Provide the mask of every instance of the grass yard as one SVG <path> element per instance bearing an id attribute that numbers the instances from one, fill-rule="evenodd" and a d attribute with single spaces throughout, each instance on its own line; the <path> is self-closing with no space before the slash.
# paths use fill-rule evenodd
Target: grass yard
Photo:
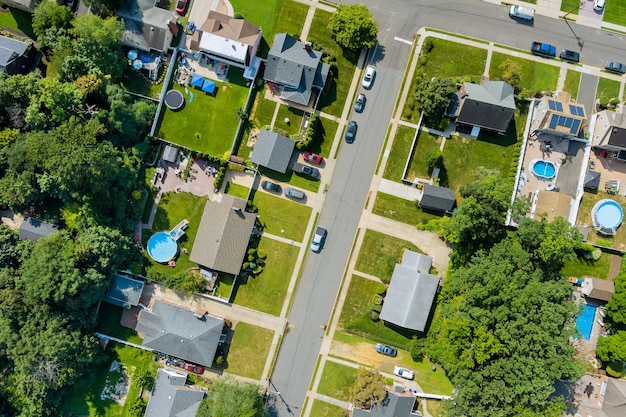
<path id="1" fill-rule="evenodd" d="M 586 275 L 602 279 L 608 279 L 611 263 L 612 255 L 608 253 L 603 253 L 598 261 L 589 261 L 582 258 L 578 258 L 574 260 L 565 262 L 565 264 L 561 271 L 562 274 L 566 277 L 581 277 Z"/>
<path id="2" fill-rule="evenodd" d="M 287 173 L 283 174 L 263 167 L 259 167 L 259 173 L 265 177 L 275 181 L 280 182 L 288 183 L 296 187 L 302 188 L 310 191 L 317 192 L 319 188 L 320 182 L 319 180 L 314 180 L 307 177 L 295 174 L 292 170 L 288 170 Z"/>
<path id="3" fill-rule="evenodd" d="M 383 177 L 389 180 L 399 182 L 402 180 L 403 172 L 410 150 L 411 146 L 416 130 L 410 127 L 402 125 L 398 125 L 393 141 L 391 150 L 385 166 Z"/>
<path id="4" fill-rule="evenodd" d="M 261 378 L 262 374 L 269 352 L 274 333 L 270 330 L 242 322 L 235 323 L 233 338 L 227 357 L 228 364 L 227 368 L 229 373 L 257 380 Z"/>
<path id="5" fill-rule="evenodd" d="M 153 83 L 149 81 L 137 71 L 128 66 L 126 66 L 122 75 L 120 82 L 121 87 L 126 90 L 152 98 L 158 99 L 163 87 L 163 82 L 159 83 Z M 162 66 L 160 70 L 164 72 L 167 71 L 167 66 Z"/>
<path id="6" fill-rule="evenodd" d="M 620 25 L 626 26 L 626 3 L 622 1 L 607 1 L 605 7 L 603 17 L 603 21 Z M 575 0 L 568 0 L 573 1 Z"/>
<path id="7" fill-rule="evenodd" d="M 256 277 L 238 278 L 235 287 L 234 303 L 263 312 L 277 316 L 280 314 L 298 253 L 299 248 L 267 238 L 261 238 L 258 248 L 264 250 L 267 255 L 266 264 L 262 273 Z"/>
<path id="8" fill-rule="evenodd" d="M 564 12 L 569 12 L 576 15 L 579 13 L 580 1 L 581 0 L 561 0 L 561 5 L 560 10 Z"/>
<path id="9" fill-rule="evenodd" d="M 544 63 L 540 63 L 519 57 L 515 57 L 495 51 L 492 56 L 489 72 L 491 80 L 497 80 L 501 79 L 503 71 L 501 66 L 508 58 L 519 65 L 521 69 L 521 79 L 519 84 L 519 88 L 528 90 L 532 93 L 539 91 L 554 91 L 557 86 L 559 71 L 559 67 Z"/>
<path id="10" fill-rule="evenodd" d="M 226 193 L 233 196 L 246 200 L 247 200 L 248 193 L 249 189 L 246 187 L 230 182 L 229 182 L 227 187 L 226 189 Z"/>
<path id="11" fill-rule="evenodd" d="M 319 140 L 311 147 L 311 151 L 320 155 L 324 156 L 326 158 L 330 158 L 330 151 L 332 147 L 335 136 L 339 125 L 338 122 L 320 116 L 320 120 L 322 128 L 320 133 L 322 136 L 321 140 Z"/>
<path id="12" fill-rule="evenodd" d="M 189 260 L 189 258 L 204 209 L 208 197 L 199 197 L 187 192 L 176 193 L 174 192 L 169 192 L 162 195 L 155 217 L 152 230 L 143 229 L 142 240 L 143 248 L 145 248 L 148 240 L 154 233 L 165 230 L 169 231 L 181 221 L 187 219 L 189 223 L 184 235 L 178 240 L 179 248 L 179 252 L 177 258 L 175 258 L 176 266 L 172 268 L 166 264 L 159 264 L 148 257 L 146 251 L 146 257 L 149 261 L 150 265 L 158 272 L 174 276 L 180 274 L 197 265 Z M 183 253 L 182 249 L 187 249 L 187 254 Z"/>
<path id="13" fill-rule="evenodd" d="M 315 399 L 312 406 L 311 411 L 311 416 L 322 417 L 346 417 L 349 413 L 341 407 L 319 400 Z"/>
<path id="14" fill-rule="evenodd" d="M 121 325 L 121 320 L 124 309 L 121 307 L 115 306 L 106 302 L 102 302 L 99 308 L 96 327 L 98 332 L 110 336 L 136 344 L 141 344 L 142 340 L 135 330 Z"/>
<path id="15" fill-rule="evenodd" d="M 425 156 L 428 151 L 432 148 L 440 149 L 442 138 L 431 134 L 425 131 L 421 131 L 418 140 L 414 153 L 407 172 L 406 179 L 412 181 L 416 178 L 422 178 L 429 179 L 430 175 L 428 172 L 428 168 Z"/>
<path id="16" fill-rule="evenodd" d="M 330 31 L 327 28 L 328 22 L 332 13 L 318 8 L 315 12 L 308 37 L 308 41 L 313 41 L 317 44 L 332 52 L 337 59 L 336 64 L 336 73 L 327 80 L 325 88 L 319 100 L 318 108 L 322 111 L 330 114 L 334 116 L 340 117 L 347 97 L 354 72 L 355 72 L 358 55 L 345 55 L 341 47 L 332 39 Z"/>
<path id="17" fill-rule="evenodd" d="M 603 191 L 598 191 L 597 194 L 584 193 L 579 207 L 576 225 L 591 225 L 591 211 L 596 202 L 602 199 L 611 199 L 615 201 L 623 207 L 626 207 L 626 197 L 619 195 L 610 195 Z M 606 246 L 621 250 L 626 250 L 626 226 L 622 225 L 618 230 L 616 236 L 608 238 L 599 235 L 593 230 L 590 231 L 588 239 L 588 243 L 597 244 L 601 246 Z"/>
<path id="18" fill-rule="evenodd" d="M 317 392 L 320 394 L 344 401 L 350 401 L 350 394 L 349 392 L 353 385 L 356 377 L 357 368 L 347 366 L 328 360 L 325 364 L 324 368 L 318 387 Z"/>
<path id="19" fill-rule="evenodd" d="M 576 100 L 577 98 L 579 87 L 581 77 L 581 73 L 577 71 L 572 70 L 568 70 L 564 84 L 563 90 L 570 93 L 572 96 L 572 100 Z"/>
<path id="20" fill-rule="evenodd" d="M 32 14 L 15 8 L 10 8 L 10 12 L 4 13 L 0 13 L 0 27 L 6 27 L 6 28 L 19 30 L 23 32 L 30 37 L 34 39 L 35 37 L 32 26 Z"/>
<path id="21" fill-rule="evenodd" d="M 401 260 L 405 247 L 419 253 L 423 253 L 416 246 L 409 242 L 401 239 L 368 229 L 365 234 L 356 264 L 356 270 L 375 276 L 386 282 L 390 281 L 395 264 Z"/>
<path id="22" fill-rule="evenodd" d="M 298 109 L 284 105 L 280 105 L 276 120 L 274 126 L 274 128 L 280 129 L 288 133 L 288 136 L 296 135 L 300 132 L 300 128 L 302 123 L 304 111 Z M 285 122 L 285 119 L 289 119 L 289 123 Z"/>
<path id="23" fill-rule="evenodd" d="M 440 219 L 442 215 L 425 212 L 420 208 L 416 201 L 411 201 L 404 199 L 380 192 L 378 191 L 372 212 L 379 215 L 398 221 L 412 225 L 424 224 L 431 220 Z"/>
<path id="24" fill-rule="evenodd" d="M 265 92 L 267 87 L 265 85 L 262 91 L 258 92 L 251 114 L 251 119 L 254 125 L 259 128 L 268 127 L 271 123 L 271 121 L 277 105 L 279 104 L 273 101 L 264 98 Z"/>
<path id="25" fill-rule="evenodd" d="M 215 96 L 208 95 L 194 88 L 187 88 L 193 95 L 193 102 L 189 102 L 190 96 L 185 93 L 185 87 L 175 84 L 173 88 L 182 92 L 187 101 L 182 110 L 175 112 L 164 106 L 160 125 L 158 129 L 158 136 L 168 141 L 199 152 L 220 157 L 231 148 L 239 121 L 237 110 L 245 105 L 248 92 L 241 69 L 231 67 L 228 72 L 229 83 L 216 82 L 217 90 Z"/>
<path id="26" fill-rule="evenodd" d="M 416 74 L 423 75 L 424 80 L 432 77 L 445 78 L 463 78 L 468 77 L 474 82 L 479 82 L 484 71 L 487 57 L 487 50 L 482 48 L 474 47 L 451 41 L 435 38 L 429 38 L 433 46 L 430 52 L 426 54 L 422 53 L 422 57 L 416 70 Z"/>
<path id="27" fill-rule="evenodd" d="M 609 99 L 614 98 L 619 98 L 620 83 L 621 82 L 605 78 L 599 78 L 598 84 L 596 92 L 596 98 L 605 97 Z"/>

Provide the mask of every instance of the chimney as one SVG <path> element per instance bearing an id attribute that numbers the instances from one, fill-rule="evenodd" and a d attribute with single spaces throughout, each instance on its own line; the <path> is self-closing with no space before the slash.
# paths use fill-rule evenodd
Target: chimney
<path id="1" fill-rule="evenodd" d="M 312 49 L 312 43 L 308 41 L 304 42 L 304 49 L 308 51 L 311 51 Z"/>

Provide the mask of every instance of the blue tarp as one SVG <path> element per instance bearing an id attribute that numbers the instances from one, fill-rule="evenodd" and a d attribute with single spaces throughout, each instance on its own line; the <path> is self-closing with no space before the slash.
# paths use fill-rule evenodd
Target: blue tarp
<path id="1" fill-rule="evenodd" d="M 189 84 L 195 87 L 202 87 L 204 80 L 204 79 L 201 75 L 195 74 L 194 74 Z"/>
<path id="2" fill-rule="evenodd" d="M 205 79 L 202 87 L 202 91 L 207 92 L 212 95 L 215 89 L 215 83 L 212 81 Z"/>

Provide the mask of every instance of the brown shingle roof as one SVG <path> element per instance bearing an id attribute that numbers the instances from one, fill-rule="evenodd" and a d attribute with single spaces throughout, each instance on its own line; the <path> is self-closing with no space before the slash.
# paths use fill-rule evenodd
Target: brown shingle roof
<path id="1" fill-rule="evenodd" d="M 260 28 L 250 23 L 243 19 L 237 19 L 214 11 L 210 11 L 206 21 L 202 25 L 200 28 L 201 31 L 215 34 L 228 39 L 235 40 L 248 45 L 253 46 L 256 42 L 257 37 L 261 34 Z"/>
<path id="2" fill-rule="evenodd" d="M 584 276 L 583 279 L 582 292 L 588 297 L 603 301 L 609 301 L 614 292 L 614 283 L 611 281 L 601 279 L 587 276 Z"/>

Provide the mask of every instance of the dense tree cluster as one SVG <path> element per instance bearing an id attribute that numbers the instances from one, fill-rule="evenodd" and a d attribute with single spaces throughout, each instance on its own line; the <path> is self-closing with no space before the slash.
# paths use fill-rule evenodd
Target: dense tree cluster
<path id="1" fill-rule="evenodd" d="M 597 356 L 602 360 L 608 374 L 614 377 L 622 377 L 624 370 L 624 362 L 626 362 L 626 272 L 622 271 L 614 280 L 615 291 L 611 298 L 606 306 L 606 324 L 611 333 L 606 337 L 599 338 L 597 349 Z"/>

